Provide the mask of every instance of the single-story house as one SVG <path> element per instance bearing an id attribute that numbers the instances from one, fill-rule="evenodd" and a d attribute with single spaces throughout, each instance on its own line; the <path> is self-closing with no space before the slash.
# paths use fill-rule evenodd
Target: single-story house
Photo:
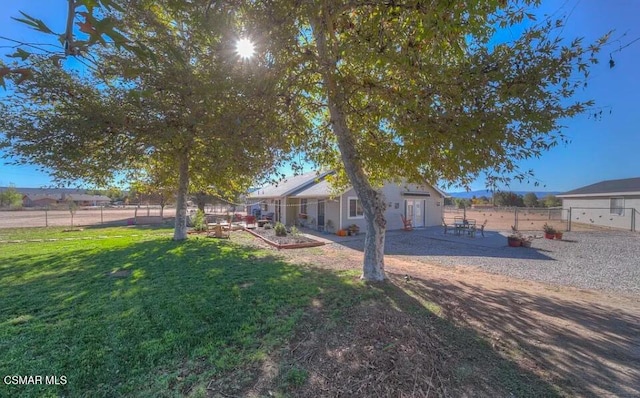
<path id="1" fill-rule="evenodd" d="M 634 178 L 601 181 L 597 183 L 579 188 L 557 195 L 562 201 L 563 212 L 570 215 L 571 222 L 626 229 L 637 231 L 637 224 L 640 220 L 640 177 Z"/>
<path id="2" fill-rule="evenodd" d="M 61 197 L 59 194 L 24 194 L 22 200 L 24 207 L 45 207 L 57 204 Z"/>
<path id="3" fill-rule="evenodd" d="M 111 199 L 108 197 L 103 195 L 99 195 L 79 194 L 74 193 L 72 194 L 62 194 L 62 201 L 72 201 L 79 206 L 94 206 L 107 205 L 111 203 Z"/>
<path id="4" fill-rule="evenodd" d="M 336 195 L 326 178 L 330 172 L 313 172 L 286 178 L 282 181 L 256 190 L 248 195 L 249 202 L 260 202 L 262 215 L 273 213 L 273 219 L 287 225 L 303 225 L 311 228 L 333 232 L 355 224 L 363 231 L 365 227 L 364 214 L 358 197 L 354 189 L 350 188 Z M 387 183 L 380 189 L 387 207 L 385 214 L 388 230 L 402 229 L 404 225 L 401 216 L 411 220 L 415 228 L 440 225 L 443 215 L 445 193 L 434 187 L 427 184 L 403 184 Z"/>

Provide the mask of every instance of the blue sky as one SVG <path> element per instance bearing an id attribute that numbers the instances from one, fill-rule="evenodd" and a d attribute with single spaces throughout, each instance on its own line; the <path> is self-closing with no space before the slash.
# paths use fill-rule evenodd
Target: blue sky
<path id="1" fill-rule="evenodd" d="M 640 176 L 640 110 L 640 41 L 612 54 L 616 66 L 610 70 L 608 63 L 610 53 L 640 37 L 640 25 L 636 22 L 640 11 L 640 1 L 636 0 L 547 0 L 536 14 L 541 15 L 555 13 L 555 16 L 570 15 L 562 36 L 571 38 L 584 35 L 586 43 L 592 41 L 613 29 L 612 40 L 599 57 L 601 63 L 592 68 L 588 87 L 577 94 L 580 99 L 594 99 L 597 107 L 602 107 L 603 115 L 599 121 L 585 114 L 564 122 L 564 132 L 572 142 L 568 145 L 556 147 L 539 158 L 520 162 L 522 169 L 534 169 L 539 186 L 535 187 L 532 183 L 513 183 L 509 188 L 515 190 L 532 190 L 565 191 L 603 180 Z M 0 35 L 20 40 L 40 42 L 51 40 L 10 19 L 11 16 L 19 16 L 19 9 L 42 19 L 55 31 L 63 32 L 67 0 L 2 0 L 3 9 L 0 18 Z M 0 187 L 11 183 L 24 187 L 36 187 L 51 184 L 50 180 L 46 173 L 38 172 L 36 166 L 9 166 L 0 163 Z M 471 185 L 472 190 L 485 189 L 484 180 L 480 179 Z M 10 49 L 0 47 L 0 54 L 9 53 Z M 11 44 L 0 39 L 0 46 Z"/>

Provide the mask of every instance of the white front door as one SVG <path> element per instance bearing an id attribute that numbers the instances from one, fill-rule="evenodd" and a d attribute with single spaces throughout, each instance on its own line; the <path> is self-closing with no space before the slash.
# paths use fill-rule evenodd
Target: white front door
<path id="1" fill-rule="evenodd" d="M 413 221 L 412 222 L 413 227 L 424 227 L 424 200 L 406 199 L 406 218 Z"/>

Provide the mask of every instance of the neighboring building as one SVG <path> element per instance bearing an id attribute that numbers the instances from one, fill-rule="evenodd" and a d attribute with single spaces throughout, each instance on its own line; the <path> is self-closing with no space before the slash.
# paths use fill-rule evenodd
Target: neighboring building
<path id="1" fill-rule="evenodd" d="M 362 232 L 365 228 L 364 214 L 355 190 L 350 188 L 339 194 L 333 193 L 326 177 L 333 172 L 311 173 L 290 177 L 278 183 L 256 190 L 249 195 L 249 200 L 253 202 L 260 201 L 262 214 L 272 214 L 274 221 L 279 221 L 287 225 L 302 224 L 311 228 L 336 231 L 356 223 Z M 403 225 L 401 216 L 411 219 L 414 227 L 418 228 L 427 226 L 440 225 L 443 215 L 443 205 L 445 193 L 429 185 L 387 183 L 380 190 L 387 205 L 385 215 L 388 230 L 401 229 Z"/>
<path id="2" fill-rule="evenodd" d="M 111 199 L 107 196 L 99 195 L 79 194 L 73 193 L 75 194 L 62 194 L 62 201 L 72 201 L 79 206 L 94 206 L 107 205 L 111 203 Z"/>
<path id="3" fill-rule="evenodd" d="M 61 198 L 61 194 L 27 194 L 23 196 L 23 207 L 45 207 L 57 204 Z"/>
<path id="4" fill-rule="evenodd" d="M 557 195 L 562 201 L 563 210 L 569 213 L 572 222 L 616 228 L 622 228 L 636 231 L 640 216 L 640 177 L 603 181 Z"/>
<path id="5" fill-rule="evenodd" d="M 94 206 L 107 205 L 111 203 L 111 199 L 103 195 L 91 195 L 68 189 L 49 189 L 27 188 L 16 188 L 17 191 L 23 194 L 23 207 L 43 207 L 59 205 L 72 201 L 79 206 Z"/>

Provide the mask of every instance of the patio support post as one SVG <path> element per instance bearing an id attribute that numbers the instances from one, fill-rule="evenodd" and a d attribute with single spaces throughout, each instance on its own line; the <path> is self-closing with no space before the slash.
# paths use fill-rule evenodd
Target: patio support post
<path id="1" fill-rule="evenodd" d="M 570 207 L 568 213 L 568 225 L 567 230 L 570 231 L 571 231 L 572 213 L 572 207 Z"/>
<path id="2" fill-rule="evenodd" d="M 45 212 L 45 226 L 48 227 L 48 209 L 46 206 L 44 210 Z"/>
<path id="3" fill-rule="evenodd" d="M 100 208 L 101 224 L 103 224 L 103 210 L 104 206 L 102 205 L 101 204 Z"/>
<path id="4" fill-rule="evenodd" d="M 515 207 L 514 214 L 514 226 L 517 231 L 518 228 L 518 207 Z"/>

